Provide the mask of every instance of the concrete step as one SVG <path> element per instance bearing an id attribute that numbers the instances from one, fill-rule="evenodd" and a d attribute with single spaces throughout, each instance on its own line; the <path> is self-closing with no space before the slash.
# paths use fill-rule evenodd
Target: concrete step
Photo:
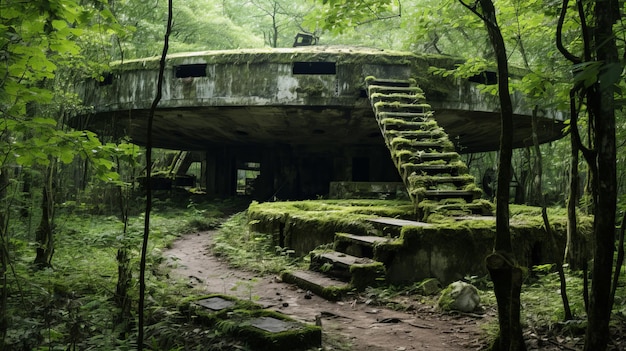
<path id="1" fill-rule="evenodd" d="M 379 93 L 375 93 L 370 97 L 371 103 L 375 104 L 382 101 L 396 101 L 402 103 L 410 104 L 415 103 L 422 103 L 424 100 L 422 95 L 409 94 L 405 93 L 395 93 L 389 94 Z"/>
<path id="2" fill-rule="evenodd" d="M 317 295 L 329 300 L 339 300 L 345 294 L 353 289 L 350 283 L 333 278 L 321 272 L 299 270 L 295 271 L 289 271 L 281 273 L 281 279 L 285 282 L 297 285 L 304 290 L 308 290 Z"/>
<path id="3" fill-rule="evenodd" d="M 405 112 L 385 111 L 381 111 L 376 114 L 379 121 L 390 118 L 395 119 L 402 120 L 408 122 L 424 122 L 432 119 L 433 115 L 431 111 L 417 112 Z"/>
<path id="4" fill-rule="evenodd" d="M 392 239 L 388 237 L 374 236 L 365 236 L 346 233 L 336 233 L 335 238 L 335 250 L 347 254 L 358 257 L 364 257 L 374 259 L 375 257 L 375 246 L 388 243 L 392 241 Z"/>
<path id="5" fill-rule="evenodd" d="M 472 190 L 468 191 L 469 190 L 427 190 L 423 192 L 420 191 L 426 199 L 432 200 L 439 201 L 446 199 L 461 199 L 465 200 L 468 204 L 481 196 L 481 191 L 477 190 L 476 191 Z"/>
<path id="6" fill-rule="evenodd" d="M 394 152 L 405 150 L 416 153 L 421 151 L 452 152 L 454 151 L 454 146 L 450 140 L 446 138 L 432 139 L 411 139 L 403 137 L 395 137 L 388 141 Z"/>
<path id="7" fill-rule="evenodd" d="M 414 95 L 423 96 L 423 91 L 421 88 L 413 86 L 396 86 L 374 85 L 368 85 L 368 96 L 372 96 L 375 93 L 392 94 L 399 93 L 410 94 Z"/>
<path id="8" fill-rule="evenodd" d="M 389 112 L 402 113 L 416 113 L 423 114 L 431 111 L 431 106 L 427 104 L 423 103 L 412 103 L 408 104 L 395 101 L 381 101 L 374 104 L 375 110 L 379 113 Z"/>
<path id="9" fill-rule="evenodd" d="M 431 226 L 431 224 L 426 223 L 417 221 L 394 218 L 384 217 L 379 217 L 377 218 L 373 218 L 365 220 L 372 224 L 375 229 L 380 232 L 381 236 L 388 236 L 392 238 L 400 237 L 402 226 Z"/>
<path id="10" fill-rule="evenodd" d="M 423 207 L 423 216 L 426 217 L 432 213 L 436 213 L 451 217 L 465 220 L 469 218 L 475 219 L 478 218 L 488 220 L 493 219 L 494 209 L 494 205 L 490 202 L 478 200 L 475 200 L 469 203 L 448 203 L 436 204 L 432 206 Z"/>
<path id="11" fill-rule="evenodd" d="M 470 184 L 474 184 L 474 177 L 468 174 L 457 176 L 423 176 L 415 179 L 409 184 L 413 187 L 421 187 L 432 190 L 445 190 L 446 186 L 449 190 L 451 186 L 455 189 L 461 189 Z"/>
<path id="12" fill-rule="evenodd" d="M 397 152 L 396 152 L 395 156 L 399 159 L 399 162 L 406 163 L 418 163 L 431 161 L 438 160 L 444 160 L 449 163 L 450 162 L 459 160 L 459 154 L 456 152 L 412 152 L 408 150 L 402 150 Z"/>
<path id="13" fill-rule="evenodd" d="M 440 128 L 434 120 L 428 118 L 423 120 L 413 121 L 408 121 L 403 119 L 383 116 L 379 121 L 379 122 L 382 127 L 383 131 L 391 131 L 389 130 L 404 131 L 423 130 L 425 131 L 430 130 L 434 130 Z M 393 115 L 393 113 L 389 113 L 389 115 Z M 387 115 L 386 113 L 383 115 Z"/>
<path id="14" fill-rule="evenodd" d="M 353 256 L 345 253 L 334 251 L 328 251 L 326 252 L 313 252 L 311 255 L 310 270 L 317 271 L 333 277 L 347 281 L 349 280 L 352 287 L 358 290 L 362 290 L 369 286 L 375 286 L 379 285 L 385 281 L 385 269 L 383 264 L 370 258 Z"/>
<path id="15" fill-rule="evenodd" d="M 404 163 L 401 167 L 407 174 L 409 177 L 414 171 L 417 176 L 426 175 L 434 176 L 439 175 L 459 176 L 460 175 L 467 174 L 467 169 L 455 163 L 447 164 L 424 164 Z"/>
<path id="16" fill-rule="evenodd" d="M 401 130 L 389 129 L 385 131 L 385 136 L 391 138 L 396 137 L 400 137 L 416 139 L 425 138 L 431 139 L 435 139 L 442 138 L 448 135 L 440 128 L 437 129 L 421 130 L 422 129 L 416 130 Z"/>
<path id="17" fill-rule="evenodd" d="M 409 79 L 388 79 L 372 77 L 367 77 L 366 82 L 368 86 L 373 85 L 380 86 L 403 87 L 408 87 L 415 86 L 416 84 L 415 80 Z"/>

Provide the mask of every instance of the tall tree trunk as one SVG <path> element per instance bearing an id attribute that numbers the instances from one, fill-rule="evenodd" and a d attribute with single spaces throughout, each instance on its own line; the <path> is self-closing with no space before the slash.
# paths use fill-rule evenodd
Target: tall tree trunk
<path id="1" fill-rule="evenodd" d="M 474 4 L 470 5 L 460 0 L 462 4 L 481 18 L 486 26 L 490 41 L 494 51 L 498 68 L 498 89 L 501 113 L 500 154 L 499 152 L 496 198 L 496 235 L 493 253 L 486 258 L 486 265 L 492 279 L 498 307 L 499 333 L 491 349 L 495 351 L 526 350 L 520 322 L 520 296 L 523 276 L 520 268 L 517 264 L 512 250 L 512 246 L 509 219 L 509 203 L 512 159 L 513 107 L 509 91 L 507 54 L 503 38 L 497 21 L 495 8 L 491 0 L 480 0 Z M 481 5 L 477 9 L 476 4 Z"/>
<path id="2" fill-rule="evenodd" d="M 41 213 L 42 211 L 40 222 L 35 232 L 35 240 L 37 245 L 34 263 L 38 269 L 41 269 L 51 267 L 51 263 L 54 252 L 54 247 L 52 222 L 54 214 L 53 185 L 54 162 L 53 161 L 45 172 L 41 208 Z"/>
<path id="3" fill-rule="evenodd" d="M 610 72 L 622 72 L 622 67 L 619 61 L 613 27 L 620 10 L 618 0 L 596 0 L 594 11 L 595 22 L 594 37 L 596 60 L 602 63 L 602 69 L 597 82 L 587 90 L 588 103 L 595 129 L 595 137 L 597 174 L 594 178 L 595 208 L 594 218 L 592 284 L 584 351 L 605 350 L 609 339 L 609 324 L 612 307 L 610 298 L 615 244 L 615 218 L 617 195 L 615 126 L 615 82 L 611 82 Z"/>

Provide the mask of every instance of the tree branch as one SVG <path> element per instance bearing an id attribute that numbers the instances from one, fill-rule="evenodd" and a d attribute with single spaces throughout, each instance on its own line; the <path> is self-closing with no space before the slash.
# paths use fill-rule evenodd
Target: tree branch
<path id="1" fill-rule="evenodd" d="M 565 18 L 567 11 L 569 0 L 563 0 L 562 6 L 557 25 L 556 32 L 556 44 L 557 48 L 562 55 L 567 59 L 575 64 L 578 64 L 582 62 L 580 58 L 574 55 L 565 48 L 562 41 L 562 31 Z"/>

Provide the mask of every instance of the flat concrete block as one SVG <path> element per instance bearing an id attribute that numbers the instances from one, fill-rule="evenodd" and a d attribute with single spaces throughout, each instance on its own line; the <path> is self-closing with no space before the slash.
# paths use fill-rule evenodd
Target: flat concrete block
<path id="1" fill-rule="evenodd" d="M 209 309 L 213 311 L 218 311 L 229 308 L 233 307 L 235 304 L 235 302 L 224 299 L 220 297 L 213 297 L 197 301 L 195 303 L 201 306 Z"/>
<path id="2" fill-rule="evenodd" d="M 257 328 L 268 332 L 275 333 L 282 332 L 299 328 L 299 324 L 294 322 L 290 322 L 281 320 L 271 317 L 260 317 L 254 319 L 250 321 L 250 325 Z"/>

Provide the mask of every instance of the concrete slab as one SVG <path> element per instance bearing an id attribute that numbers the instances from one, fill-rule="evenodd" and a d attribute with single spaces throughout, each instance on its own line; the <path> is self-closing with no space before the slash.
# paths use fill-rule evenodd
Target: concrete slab
<path id="1" fill-rule="evenodd" d="M 405 226 L 432 226 L 432 224 L 416 221 L 400 219 L 396 218 L 380 217 L 378 218 L 367 219 L 367 221 L 380 224 L 387 225 L 391 225 L 400 227 Z"/>
<path id="2" fill-rule="evenodd" d="M 368 236 L 358 235 L 346 233 L 340 233 L 341 237 L 360 244 L 373 245 L 381 243 L 384 243 L 389 241 L 389 239 L 384 237 L 378 236 Z"/>
<path id="3" fill-rule="evenodd" d="M 299 324 L 295 322 L 289 322 L 281 320 L 271 317 L 259 317 L 250 321 L 250 325 L 257 328 L 268 332 L 275 333 L 298 329 L 299 328 Z"/>
<path id="4" fill-rule="evenodd" d="M 336 300 L 340 299 L 342 294 L 352 289 L 352 286 L 348 283 L 328 276 L 322 273 L 313 271 L 292 271 L 288 272 L 284 272 L 280 277 L 287 283 L 295 284 L 304 289 L 309 290 L 315 294 L 329 300 Z"/>
<path id="5" fill-rule="evenodd" d="M 333 251 L 331 252 L 326 252 L 319 255 L 324 260 L 342 265 L 348 267 L 358 264 L 370 264 L 376 262 L 370 258 L 362 257 L 358 257 L 339 252 Z"/>
<path id="6" fill-rule="evenodd" d="M 218 311 L 229 308 L 235 305 L 234 301 L 227 300 L 220 297 L 213 297 L 205 299 L 194 302 L 197 304 L 213 311 Z"/>

